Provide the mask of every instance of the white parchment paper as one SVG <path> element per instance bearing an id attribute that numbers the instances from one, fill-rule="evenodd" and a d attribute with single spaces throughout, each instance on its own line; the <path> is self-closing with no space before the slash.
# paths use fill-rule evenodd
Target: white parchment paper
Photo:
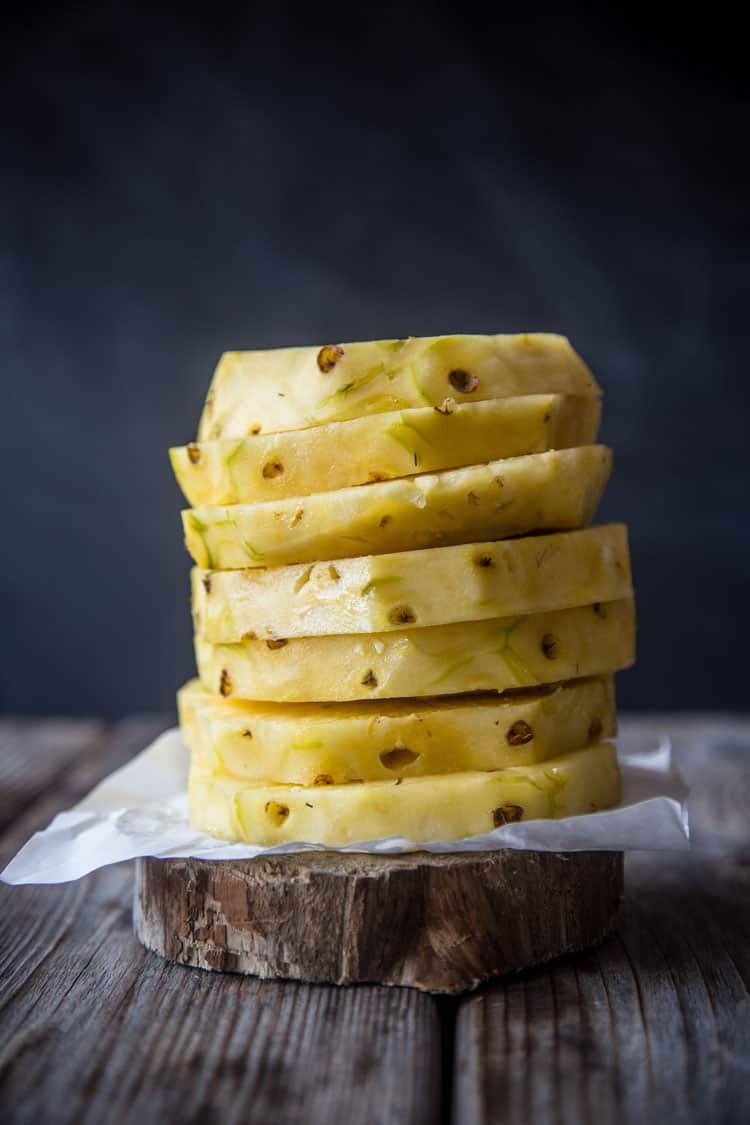
<path id="1" fill-rule="evenodd" d="M 110 775 L 74 808 L 57 815 L 48 828 L 32 837 L 0 875 L 8 884 L 57 883 L 75 880 L 103 866 L 143 856 L 218 859 L 248 859 L 259 855 L 313 850 L 352 851 L 386 854 L 409 851 L 456 852 L 507 848 L 562 851 L 603 850 L 671 850 L 689 847 L 685 784 L 671 765 L 669 741 L 665 739 L 655 746 L 643 747 L 622 744 L 618 747 L 623 775 L 623 800 L 618 807 L 598 813 L 556 820 L 530 820 L 508 825 L 486 834 L 457 841 L 437 841 L 416 845 L 400 836 L 355 843 L 338 848 L 325 848 L 315 843 L 295 842 L 264 849 L 244 844 L 228 844 L 195 831 L 187 822 L 187 792 L 188 753 L 176 728 L 166 732 L 124 767 Z"/>

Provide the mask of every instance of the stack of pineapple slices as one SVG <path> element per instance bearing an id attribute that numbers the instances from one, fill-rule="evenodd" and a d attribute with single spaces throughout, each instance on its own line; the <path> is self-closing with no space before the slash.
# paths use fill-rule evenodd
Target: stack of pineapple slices
<path id="1" fill-rule="evenodd" d="M 171 451 L 172 467 L 192 508 L 183 514 L 187 548 L 195 561 L 192 595 L 199 678 L 179 692 L 180 722 L 191 755 L 190 814 L 192 825 L 217 837 L 267 846 L 297 840 L 338 845 L 398 834 L 417 842 L 479 835 L 519 819 L 569 816 L 604 808 L 619 801 L 620 783 L 614 747 L 606 741 L 617 729 L 612 674 L 634 658 L 634 614 L 626 532 L 622 525 L 589 527 L 612 468 L 610 451 L 595 443 L 600 417 L 600 388 L 565 338 L 549 335 L 409 339 L 226 355 L 218 363 L 195 443 Z"/>

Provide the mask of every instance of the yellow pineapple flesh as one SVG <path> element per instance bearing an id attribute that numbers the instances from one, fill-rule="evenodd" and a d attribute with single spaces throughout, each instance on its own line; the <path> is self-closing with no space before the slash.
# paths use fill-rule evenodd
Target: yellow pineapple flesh
<path id="1" fill-rule="evenodd" d="M 635 656 L 635 617 L 633 600 L 628 599 L 524 616 L 372 634 L 307 637 L 285 641 L 248 640 L 234 644 L 212 644 L 196 638 L 195 651 L 200 678 L 207 691 L 238 699 L 301 702 L 404 698 L 488 691 L 499 692 L 614 672 L 632 664 Z"/>
<path id="2" fill-rule="evenodd" d="M 216 368 L 199 426 L 198 441 L 246 437 L 261 433 L 299 429 L 373 414 L 426 406 L 439 407 L 449 398 L 462 402 L 550 393 L 596 397 L 601 393 L 591 373 L 565 337 L 550 334 L 427 337 L 283 349 L 266 351 L 225 353 Z"/>
<path id="3" fill-rule="evenodd" d="M 307 787 L 287 786 L 260 786 L 200 769 L 196 762 L 191 766 L 189 786 L 190 821 L 196 828 L 222 839 L 267 846 L 296 841 L 312 841 L 325 845 L 341 845 L 398 835 L 416 843 L 460 839 L 486 833 L 521 820 L 559 818 L 597 811 L 618 803 L 622 791 L 615 748 L 606 742 L 535 764 L 490 771 L 471 771 L 391 780 Z"/>
<path id="4" fill-rule="evenodd" d="M 604 446 L 587 447 L 549 452 L 296 498 L 245 505 L 191 509 L 183 513 L 186 546 L 198 566 L 222 570 L 338 559 L 516 536 L 535 531 L 576 528 L 590 524 L 611 471 L 611 452 Z"/>
<path id="5" fill-rule="evenodd" d="M 632 594 L 626 528 L 615 524 L 575 531 L 513 539 L 270 568 L 221 571 L 194 570 L 192 578 L 193 608 L 197 636 L 215 643 L 234 643 L 249 637 L 275 640 L 333 634 L 379 632 L 530 613 L 625 598 Z"/>
<path id="6" fill-rule="evenodd" d="M 390 703 L 298 704 L 258 703 L 224 698 L 206 692 L 196 680 L 186 684 L 178 694 L 181 730 L 196 764 L 202 771 L 228 775 L 258 784 L 325 785 L 476 770 L 494 770 L 513 765 L 532 764 L 613 736 L 616 732 L 614 687 L 611 676 L 499 695 L 485 694 L 446 699 L 402 700 Z"/>
<path id="7" fill-rule="evenodd" d="M 170 450 L 171 465 L 188 502 L 194 507 L 260 502 L 335 490 L 376 481 L 393 479 L 545 451 L 594 444 L 599 427 L 601 400 L 595 397 L 559 395 L 529 395 L 520 397 L 463 403 L 448 398 L 439 407 L 423 406 L 304 429 L 192 444 Z"/>

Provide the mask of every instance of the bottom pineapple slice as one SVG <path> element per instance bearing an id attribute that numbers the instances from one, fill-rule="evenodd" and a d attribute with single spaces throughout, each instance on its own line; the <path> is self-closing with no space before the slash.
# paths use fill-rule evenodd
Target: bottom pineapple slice
<path id="1" fill-rule="evenodd" d="M 202 771 L 194 763 L 189 780 L 189 815 L 192 826 L 215 837 L 265 846 L 301 841 L 335 846 L 399 835 L 415 843 L 464 839 L 522 819 L 557 818 L 592 812 L 618 803 L 622 788 L 614 745 L 603 743 L 587 749 L 578 750 L 537 765 L 512 767 L 492 772 L 470 771 L 443 775 L 318 787 L 252 786 L 246 782 Z"/>
<path id="2" fill-rule="evenodd" d="M 205 692 L 196 680 L 186 684 L 177 695 L 183 737 L 201 771 L 225 774 L 257 784 L 326 785 L 530 765 L 616 734 L 614 687 L 612 676 L 500 695 L 486 694 L 454 698 L 337 704 L 262 704 L 222 698 Z"/>

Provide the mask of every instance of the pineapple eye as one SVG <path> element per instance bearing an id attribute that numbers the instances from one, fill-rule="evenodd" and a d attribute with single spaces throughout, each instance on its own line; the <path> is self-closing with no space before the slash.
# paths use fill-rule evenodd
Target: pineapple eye
<path id="1" fill-rule="evenodd" d="M 416 622 L 416 615 L 413 609 L 408 606 L 396 606 L 388 613 L 388 619 L 391 624 L 398 625 L 411 624 Z"/>
<path id="2" fill-rule="evenodd" d="M 318 786 L 333 785 L 334 781 L 333 777 L 329 774 L 320 774 L 315 777 L 313 784 L 314 786 Z"/>
<path id="3" fill-rule="evenodd" d="M 378 681 L 372 669 L 369 669 L 362 678 L 361 685 L 373 688 L 377 687 Z"/>
<path id="4" fill-rule="evenodd" d="M 233 688 L 231 679 L 226 669 L 222 669 L 220 676 L 219 689 L 220 694 L 225 697 L 231 695 Z"/>
<path id="5" fill-rule="evenodd" d="M 455 369 L 448 373 L 448 381 L 453 388 L 459 392 L 467 394 L 472 392 L 477 388 L 479 380 L 476 375 L 461 369 Z"/>
<path id="6" fill-rule="evenodd" d="M 500 827 L 505 825 L 522 819 L 524 810 L 521 806 L 513 804 L 509 804 L 495 808 L 492 813 L 493 823 L 495 827 Z"/>
<path id="7" fill-rule="evenodd" d="M 397 747 L 387 751 L 382 752 L 379 756 L 381 762 L 385 768 L 392 770 L 397 770 L 402 769 L 410 765 L 417 760 L 421 755 L 404 747 Z"/>
<path id="8" fill-rule="evenodd" d="M 542 652 L 547 659 L 552 660 L 556 659 L 560 656 L 559 649 L 559 643 L 557 637 L 552 633 L 546 633 L 543 637 L 541 643 Z"/>
<path id="9" fill-rule="evenodd" d="M 594 716 L 589 724 L 588 736 L 591 741 L 597 740 L 602 735 L 603 725 L 601 720 L 598 716 Z"/>
<path id="10" fill-rule="evenodd" d="M 273 801 L 268 801 L 265 806 L 265 812 L 274 825 L 278 827 L 282 825 L 289 815 L 290 810 L 287 806 Z"/>
<path id="11" fill-rule="evenodd" d="M 336 364 L 344 355 L 344 349 L 337 345 L 328 345 L 321 348 L 317 357 L 317 364 L 321 372 L 328 373 L 334 368 Z"/>
<path id="12" fill-rule="evenodd" d="M 192 464 L 197 464 L 201 458 L 201 452 L 199 446 L 195 443 L 189 443 L 186 449 L 188 458 Z"/>
<path id="13" fill-rule="evenodd" d="M 516 746 L 523 745 L 529 742 L 533 739 L 533 731 L 530 725 L 522 720 L 518 720 L 509 727 L 506 733 L 506 739 L 509 745 Z"/>
<path id="14" fill-rule="evenodd" d="M 284 473 L 284 465 L 279 461 L 270 461 L 263 466 L 262 475 L 265 479 L 272 479 Z"/>

